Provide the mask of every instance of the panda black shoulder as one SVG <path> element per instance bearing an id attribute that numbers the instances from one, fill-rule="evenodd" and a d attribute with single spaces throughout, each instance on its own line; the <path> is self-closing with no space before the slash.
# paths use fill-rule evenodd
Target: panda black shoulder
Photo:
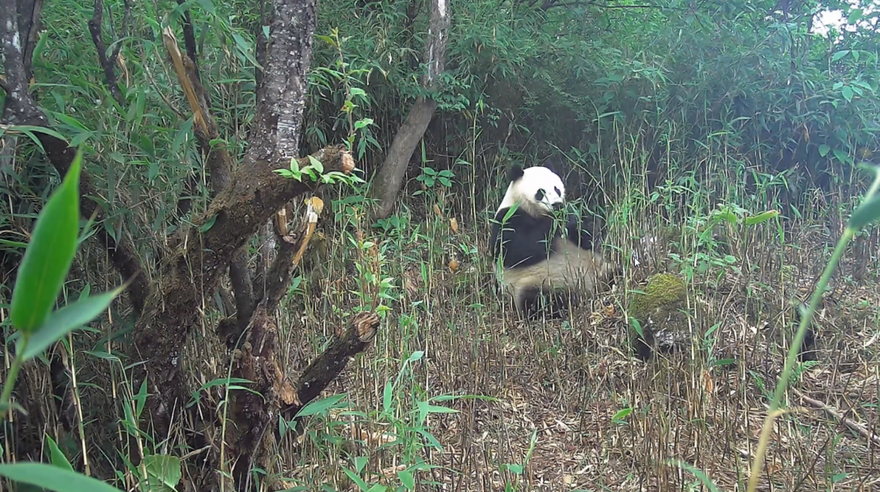
<path id="1" fill-rule="evenodd" d="M 553 225 L 553 218 L 545 216 L 534 217 L 520 209 L 510 212 L 510 208 L 500 208 L 496 213 L 492 225 L 491 241 L 490 246 L 495 261 L 501 255 L 503 259 L 502 263 L 505 268 L 515 268 L 528 266 L 536 264 L 546 259 L 548 251 L 548 242 L 551 238 L 551 229 Z"/>
<path id="2" fill-rule="evenodd" d="M 592 233 L 583 227 L 584 224 L 574 215 L 569 215 L 566 225 L 566 238 L 568 241 L 582 249 L 589 250 L 593 249 L 594 245 L 594 239 Z"/>

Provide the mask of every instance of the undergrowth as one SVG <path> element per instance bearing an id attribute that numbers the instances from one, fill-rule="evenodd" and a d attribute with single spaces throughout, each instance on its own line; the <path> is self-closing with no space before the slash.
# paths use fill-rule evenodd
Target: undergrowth
<path id="1" fill-rule="evenodd" d="M 812 32 L 813 6 L 798 3 L 785 12 L 751 2 L 618 9 L 587 6 L 525 8 L 527 2 L 453 2 L 453 32 L 438 113 L 416 152 L 395 214 L 376 221 L 369 217 L 368 183 L 320 191 L 327 204 L 319 230 L 276 318 L 286 371 L 291 378 L 325 348 L 341 321 L 358 312 L 375 311 L 383 318 L 377 339 L 320 398 L 301 410 L 298 423 L 279 418 L 273 470 L 251 469 L 257 490 L 702 490 L 746 490 L 749 475 L 758 472 L 778 490 L 869 489 L 880 481 L 876 452 L 879 310 L 877 227 L 847 228 L 868 184 L 854 164 L 877 153 L 877 42 L 866 22 L 876 11 L 845 5 L 847 34 Z M 207 208 L 210 198 L 186 106 L 162 53 L 162 27 L 177 23 L 184 8 L 174 3 L 136 3 L 132 10 L 140 36 L 121 37 L 123 105 L 112 101 L 98 65 L 83 61 L 94 49 L 83 26 L 90 9 L 64 1 L 45 5 L 45 34 L 34 58 L 34 93 L 57 131 L 82 148 L 108 219 L 82 227 L 78 256 L 60 293 L 65 301 L 121 284 L 93 239 L 96 228 L 131 244 L 154 273 L 174 232 Z M 206 475 L 231 476 L 225 438 L 232 425 L 227 406 L 234 391 L 250 391 L 245 381 L 230 377 L 230 363 L 212 330 L 234 308 L 221 291 L 203 293 L 199 308 L 203 316 L 180 358 L 193 394 L 183 407 L 216 414 L 220 431 L 191 448 L 192 423 L 178 415 L 170 435 L 156 435 L 143 412 L 149 389 L 132 383 L 133 362 L 125 358 L 133 328 L 124 294 L 88 329 L 67 336 L 38 359 L 21 366 L 14 397 L 28 404 L 28 416 L 13 412 L 3 426 L 3 464 L 38 459 L 104 479 L 122 490 L 184 490 Z M 367 179 L 383 157 L 417 89 L 424 16 L 405 2 L 350 2 L 322 1 L 307 98 L 302 155 L 338 141 L 348 145 Z M 624 272 L 612 288 L 559 320 L 519 321 L 496 289 L 487 231 L 511 164 L 540 164 L 549 155 L 561 161 L 570 201 Z M 200 67 L 225 144 L 233 156 L 243 155 L 254 106 L 254 36 L 261 24 L 253 4 L 186 3 L 199 30 Z M 0 273 L 14 272 L 31 237 L 31 224 L 60 180 L 20 130 L 2 128 L 4 138 L 20 138 L 0 184 Z M 631 347 L 634 334 L 651 326 L 628 315 L 632 297 L 659 271 L 682 277 L 688 294 L 678 349 L 641 360 Z M 753 468 L 765 417 L 781 403 L 790 411 L 776 416 L 763 467 Z M 247 249 L 250 264 L 262 263 L 273 239 L 261 234 Z M 6 343 L 2 377 L 14 379 L 15 344 Z M 6 342 L 15 340 L 6 304 L 0 310 Z M 205 456 L 214 448 L 224 449 L 216 469 L 206 469 Z M 12 277 L 2 277 L 1 303 L 12 300 Z M 833 254 L 840 259 L 835 274 L 817 282 Z M 814 294 L 812 320 L 797 309 Z M 847 250 L 834 248 L 845 233 Z M 302 179 L 303 168 L 285 175 Z M 106 2 L 117 13 L 123 2 Z"/>

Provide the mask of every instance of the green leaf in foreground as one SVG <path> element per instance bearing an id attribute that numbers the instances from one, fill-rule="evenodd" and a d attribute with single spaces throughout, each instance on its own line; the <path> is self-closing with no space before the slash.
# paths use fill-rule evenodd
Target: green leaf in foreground
<path id="1" fill-rule="evenodd" d="M 720 492 L 719 488 L 715 484 L 703 471 L 686 462 L 679 460 L 668 460 L 666 464 L 679 467 L 691 473 L 704 484 L 710 492 Z"/>
<path id="2" fill-rule="evenodd" d="M 872 222 L 880 218 L 880 195 L 875 195 L 869 200 L 861 204 L 853 213 L 850 219 L 848 226 L 852 230 L 857 231 Z"/>
<path id="3" fill-rule="evenodd" d="M 315 400 L 306 405 L 298 411 L 294 419 L 306 416 L 321 414 L 324 414 L 332 408 L 338 408 L 337 404 L 348 395 L 344 394 L 339 394 L 318 400 Z"/>
<path id="4" fill-rule="evenodd" d="M 80 299 L 50 314 L 44 323 L 28 340 L 22 355 L 26 360 L 36 356 L 55 342 L 59 340 L 68 333 L 89 323 L 104 311 L 118 294 L 127 286 L 123 285 L 114 290 Z"/>
<path id="5" fill-rule="evenodd" d="M 54 193 L 40 213 L 29 245 L 24 255 L 17 277 L 11 305 L 10 319 L 13 326 L 24 333 L 32 332 L 43 324 L 59 294 L 75 254 L 77 240 L 79 217 L 79 179 L 81 164 L 81 153 L 78 151 L 60 187 Z"/>
<path id="6" fill-rule="evenodd" d="M 121 492 L 120 490 L 96 479 L 52 465 L 43 463 L 24 462 L 12 464 L 0 464 L 0 475 L 13 481 L 32 485 L 57 492 Z"/>
<path id="7" fill-rule="evenodd" d="M 47 446 L 49 450 L 50 458 L 52 465 L 64 470 L 73 471 L 73 469 L 66 457 L 57 445 L 55 441 L 47 434 L 45 436 Z"/>
<path id="8" fill-rule="evenodd" d="M 147 489 L 152 492 L 158 492 L 175 491 L 174 487 L 179 483 L 181 476 L 181 466 L 180 459 L 174 456 L 168 455 L 148 455 L 144 457 L 145 466 L 147 471 Z"/>

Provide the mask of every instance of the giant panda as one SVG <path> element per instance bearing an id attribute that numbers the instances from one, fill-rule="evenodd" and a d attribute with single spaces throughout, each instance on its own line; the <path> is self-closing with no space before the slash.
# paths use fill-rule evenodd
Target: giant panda
<path id="1" fill-rule="evenodd" d="M 494 216 L 491 230 L 490 247 L 497 278 L 503 291 L 512 295 L 517 313 L 529 318 L 541 312 L 555 317 L 564 312 L 567 304 L 576 302 L 584 295 L 592 294 L 602 282 L 607 281 L 615 270 L 613 264 L 594 250 L 590 234 L 580 228 L 575 217 L 566 220 L 564 228 L 557 225 L 556 214 L 565 206 L 565 188 L 561 178 L 550 166 L 536 166 L 527 168 L 515 167 L 508 174 L 509 184 L 503 199 Z M 549 312 L 541 309 L 541 300 L 548 301 Z"/>

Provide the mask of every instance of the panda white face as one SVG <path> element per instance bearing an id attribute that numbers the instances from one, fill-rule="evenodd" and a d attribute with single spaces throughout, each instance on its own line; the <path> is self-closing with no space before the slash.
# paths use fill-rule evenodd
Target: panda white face
<path id="1" fill-rule="evenodd" d="M 550 169 L 540 166 L 536 166 L 522 170 L 522 175 L 517 179 L 511 182 L 498 210 L 511 207 L 518 203 L 520 208 L 530 215 L 536 216 L 549 215 L 563 206 L 565 198 L 565 187 L 560 177 Z"/>

